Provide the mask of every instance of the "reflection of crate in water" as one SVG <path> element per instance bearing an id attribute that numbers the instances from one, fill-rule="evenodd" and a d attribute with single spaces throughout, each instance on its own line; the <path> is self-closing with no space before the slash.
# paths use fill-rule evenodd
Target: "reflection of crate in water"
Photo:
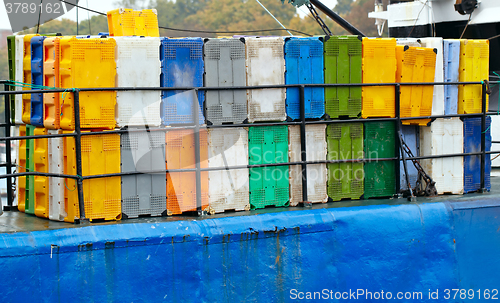
<path id="1" fill-rule="evenodd" d="M 211 212 L 218 213 L 228 210 L 237 210 L 235 211 L 249 210 L 249 172 L 248 168 L 239 169 L 208 171 L 209 183 L 209 208 Z M 231 128 L 229 129 L 211 129 L 208 133 L 208 167 L 244 166 L 248 165 L 248 131 L 243 128 Z"/>
<path id="2" fill-rule="evenodd" d="M 196 187 L 196 172 L 169 172 L 167 175 L 166 191 L 167 195 L 167 214 L 170 215 L 197 210 Z M 193 130 L 173 130 L 166 133 L 166 169 L 192 169 L 196 168 L 195 157 L 195 136 Z M 199 131 L 200 145 L 200 168 L 207 168 L 208 164 L 207 131 Z M 206 209 L 208 205 L 208 172 L 201 172 L 201 206 L 202 210 Z"/>

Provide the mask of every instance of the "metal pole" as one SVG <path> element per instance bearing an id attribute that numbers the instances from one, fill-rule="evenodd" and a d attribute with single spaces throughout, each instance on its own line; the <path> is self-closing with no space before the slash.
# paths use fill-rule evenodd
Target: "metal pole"
<path id="1" fill-rule="evenodd" d="M 74 93 L 74 102 L 75 124 L 75 134 L 76 132 L 75 141 L 76 165 L 76 172 L 79 177 L 77 180 L 78 197 L 80 216 L 80 221 L 85 220 L 84 195 L 83 191 L 82 166 L 81 143 L 80 115 L 79 96 L 79 90 L 75 88 Z"/>
<path id="2" fill-rule="evenodd" d="M 11 115 L 10 100 L 10 95 L 4 95 L 5 105 L 5 137 L 9 138 L 11 135 L 10 130 L 11 124 L 11 120 L 10 113 Z M 15 210 L 13 205 L 12 182 L 12 178 L 8 177 L 7 180 L 7 206 L 3 208 L 6 211 L 10 211 Z M 6 141 L 6 172 L 8 175 L 12 173 L 12 167 L 11 169 L 12 164 L 11 151 L 11 141 L 8 139 Z M 8 85 L 4 83 L 4 91 L 7 91 Z"/>
<path id="3" fill-rule="evenodd" d="M 480 178 L 480 187 L 479 192 L 486 192 L 485 181 L 485 165 L 486 153 L 485 155 L 486 149 L 486 110 L 487 112 L 486 105 L 486 96 L 487 86 L 486 82 L 482 82 L 482 104 L 481 127 L 481 150 L 482 154 L 481 155 Z"/>
<path id="4" fill-rule="evenodd" d="M 200 132 L 199 110 L 198 93 L 198 89 L 194 89 L 193 104 L 193 111 L 192 109 L 194 123 L 195 127 L 194 128 L 194 133 L 195 155 L 195 165 L 196 173 L 195 171 L 196 179 L 196 199 L 197 211 L 199 216 L 203 216 L 204 212 L 202 208 L 201 185 L 200 156 L 200 137 L 199 130 Z"/>
<path id="5" fill-rule="evenodd" d="M 363 37 L 367 36 L 363 34 L 363 33 L 353 26 L 347 21 L 334 12 L 318 0 L 310 0 L 311 5 L 312 4 L 328 16 L 334 21 L 350 33 L 354 35 L 358 35 Z"/>
<path id="6" fill-rule="evenodd" d="M 301 150 L 301 161 L 307 161 L 306 152 L 306 135 L 305 112 L 305 88 L 303 84 L 299 88 L 300 117 L 301 121 L 300 128 Z M 311 206 L 311 202 L 308 201 L 307 188 L 307 164 L 302 162 L 301 166 L 302 170 L 301 169 L 302 191 L 302 198 L 304 206 Z"/>

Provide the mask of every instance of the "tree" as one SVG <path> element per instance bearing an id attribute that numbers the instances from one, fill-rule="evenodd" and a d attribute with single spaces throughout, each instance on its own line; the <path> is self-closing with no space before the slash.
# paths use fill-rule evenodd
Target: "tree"
<path id="1" fill-rule="evenodd" d="M 345 19 L 351 23 L 355 27 L 366 35 L 370 37 L 374 37 L 378 36 L 377 31 L 375 24 L 375 19 L 368 18 L 368 13 L 374 10 L 374 4 L 373 0 L 358 0 L 352 4 L 351 10 L 346 16 L 345 14 Z"/>
<path id="2" fill-rule="evenodd" d="M 76 22 L 68 19 L 64 19 L 60 20 L 53 20 L 48 22 L 41 25 L 39 30 L 39 34 L 60 33 L 63 35 L 76 35 L 77 31 Z M 90 27 L 92 30 L 92 32 L 89 31 L 89 19 L 79 22 L 78 31 L 78 35 L 84 35 L 89 34 L 96 35 L 100 32 L 108 32 L 107 16 L 98 15 L 100 16 L 92 16 L 90 19 Z M 19 35 L 36 33 L 36 27 L 18 33 Z"/>
<path id="3" fill-rule="evenodd" d="M 353 5 L 353 0 L 337 0 L 337 4 L 335 6 L 333 10 L 339 14 L 347 14 L 351 9 L 352 3 Z"/>

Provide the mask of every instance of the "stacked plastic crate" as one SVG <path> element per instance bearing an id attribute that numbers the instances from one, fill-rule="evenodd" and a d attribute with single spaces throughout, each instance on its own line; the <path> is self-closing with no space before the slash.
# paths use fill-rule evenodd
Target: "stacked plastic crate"
<path id="1" fill-rule="evenodd" d="M 239 211 L 249 209 L 249 171 L 246 167 L 248 163 L 248 129 L 241 127 L 233 127 L 229 128 L 211 128 L 208 133 L 208 167 L 220 167 L 241 166 L 245 168 L 213 171 L 208 171 L 208 213 L 219 213 L 231 210 Z M 246 86 L 245 55 L 245 38 L 223 38 L 221 39 L 205 39 L 204 49 L 205 85 L 209 87 Z M 206 92 L 205 109 L 207 124 L 219 125 L 224 124 L 242 124 L 247 118 L 246 90 L 211 90 Z"/>
<path id="2" fill-rule="evenodd" d="M 325 84 L 358 84 L 362 82 L 362 42 L 359 36 L 331 36 L 324 44 Z M 327 128 L 327 145 L 328 149 L 327 160 L 336 160 L 363 159 L 363 124 L 358 122 L 350 122 L 346 120 L 346 122 L 329 124 Z M 364 191 L 363 162 L 347 162 L 328 164 L 328 197 L 335 202 L 344 199 L 360 199 Z M 332 119 L 356 119 L 361 116 L 362 104 L 361 100 L 362 90 L 359 86 L 343 86 L 339 87 L 325 87 L 326 116 Z"/>
<path id="3" fill-rule="evenodd" d="M 289 85 L 300 84 L 324 84 L 324 74 L 323 37 L 300 38 L 287 37 L 284 44 L 285 68 L 285 84 Z M 308 165 L 304 177 L 301 165 L 292 165 L 289 170 L 290 186 L 290 205 L 295 206 L 301 202 L 319 203 L 327 201 L 326 179 L 326 164 L 321 164 Z M 305 137 L 306 157 L 307 161 L 324 161 L 326 157 L 325 125 L 305 125 Z M 304 119 L 323 119 L 325 115 L 325 104 L 324 89 L 320 87 L 303 87 Z M 301 119 L 300 89 L 296 87 L 286 88 L 286 113 L 289 121 Z M 298 162 L 302 160 L 300 126 L 288 126 L 289 158 L 290 162 Z M 303 200 L 302 186 L 303 176 L 307 182 L 307 201 Z"/>

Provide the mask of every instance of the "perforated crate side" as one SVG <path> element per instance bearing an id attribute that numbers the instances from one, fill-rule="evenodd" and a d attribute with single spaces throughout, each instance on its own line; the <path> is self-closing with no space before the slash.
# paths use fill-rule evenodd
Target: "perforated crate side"
<path id="1" fill-rule="evenodd" d="M 433 155 L 439 155 L 463 152 L 463 123 L 458 117 L 446 119 L 437 119 L 431 123 L 429 127 L 420 126 L 420 152 L 422 156 Z M 463 194 L 464 179 L 463 157 L 448 157 L 439 159 L 425 159 L 420 162 L 423 168 L 431 177 L 436 183 L 436 187 L 438 194 L 450 193 L 453 194 Z"/>
<path id="2" fill-rule="evenodd" d="M 285 38 L 285 84 L 324 84 L 324 73 L 323 42 L 321 37 L 300 38 L 292 37 Z M 304 94 L 305 118 L 322 118 L 325 113 L 325 107 L 324 88 L 318 87 L 305 87 Z M 293 120 L 300 119 L 300 97 L 299 88 L 286 88 L 286 108 L 287 116 Z"/>
<path id="3" fill-rule="evenodd" d="M 307 179 L 307 202 L 318 203 L 326 203 L 328 199 L 326 186 L 327 176 L 326 164 L 309 164 L 307 167 L 306 181 Z M 317 161 L 326 160 L 326 125 L 306 125 L 306 155 L 307 161 Z M 290 166 L 289 174 L 290 182 L 290 206 L 296 206 L 299 202 L 303 202 L 302 181 L 302 167 L 298 165 Z M 300 126 L 289 126 L 289 158 L 290 162 L 297 162 L 301 161 L 301 149 Z"/>
<path id="4" fill-rule="evenodd" d="M 79 39 L 75 37 L 65 37 L 60 39 L 61 45 L 60 78 L 60 84 L 62 88 L 115 87 L 116 75 L 115 48 L 116 42 L 111 38 L 99 38 Z M 81 128 L 87 128 L 114 129 L 116 124 L 115 119 L 116 92 L 107 91 L 95 92 L 80 92 L 80 112 Z M 61 129 L 74 130 L 74 108 L 73 93 L 69 92 L 61 93 L 62 111 L 60 122 Z"/>
<path id="5" fill-rule="evenodd" d="M 31 74 L 31 39 L 36 36 L 40 36 L 37 34 L 23 35 L 23 77 L 21 82 L 25 83 L 30 84 L 32 83 Z M 31 94 L 27 93 L 22 95 L 22 122 L 27 124 L 31 124 Z M 30 87 L 23 87 L 23 90 L 30 90 Z"/>
<path id="6" fill-rule="evenodd" d="M 156 9 L 144 9 L 140 11 L 124 8 L 121 8 L 109 11 L 107 13 L 109 33 L 110 36 L 140 36 L 159 37 L 159 29 Z"/>
<path id="7" fill-rule="evenodd" d="M 166 177 L 166 173 L 162 173 L 133 175 L 127 176 L 122 176 L 122 213 L 129 218 L 137 217 L 140 215 L 161 216 L 166 210 L 166 188 L 165 183 Z M 161 131 L 157 131 L 145 132 L 137 132 L 123 133 L 121 136 L 121 172 L 149 171 L 156 170 L 165 163 L 165 132 Z"/>
<path id="8" fill-rule="evenodd" d="M 152 37 L 115 37 L 116 45 L 117 86 L 122 87 L 160 87 L 160 81 L 161 65 L 159 57 L 159 53 L 160 39 Z M 116 121 L 118 127 L 127 127 L 125 126 L 137 127 L 146 125 L 151 126 L 157 126 L 161 125 L 160 112 L 161 91 L 117 91 Z"/>
<path id="9" fill-rule="evenodd" d="M 362 83 L 394 83 L 396 79 L 396 40 L 393 38 L 384 38 L 370 39 L 365 37 L 362 41 Z M 395 117 L 395 88 L 392 86 L 371 86 L 362 88 L 362 118 L 375 117 Z"/>
<path id="10" fill-rule="evenodd" d="M 360 123 L 336 123 L 327 126 L 327 141 L 328 149 L 327 160 L 337 160 L 360 159 L 364 159 L 363 144 L 363 125 Z M 335 163 L 327 164 L 328 170 L 328 196 L 334 201 L 339 201 L 343 199 L 360 199 L 364 191 L 364 180 L 363 163 L 354 163 Z"/>
<path id="11" fill-rule="evenodd" d="M 492 131 L 491 133 L 492 137 L 492 141 L 495 141 L 500 142 L 500 115 L 493 115 L 495 116 L 491 116 L 491 121 L 492 119 L 491 126 Z M 496 159 L 494 159 L 492 159 L 492 166 L 495 167 L 500 167 L 500 157 Z M 493 151 L 499 151 L 500 149 L 500 143 L 494 143 L 491 147 Z M 494 155 L 493 154 L 493 158 L 496 156 Z"/>
<path id="12" fill-rule="evenodd" d="M 16 54 L 16 49 L 15 36 L 11 35 L 7 37 L 7 42 L 8 60 L 9 76 L 9 80 L 14 81 L 16 80 L 16 62 L 15 58 Z M 15 95 L 11 95 L 7 97 L 9 99 L 11 112 L 11 123 L 14 124 L 15 122 Z M 6 90 L 15 91 L 15 86 L 8 86 Z"/>
<path id="13" fill-rule="evenodd" d="M 408 146 L 412 152 L 414 156 L 419 156 L 419 127 L 414 125 L 402 125 L 401 128 L 401 134 L 405 142 Z M 418 172 L 411 160 L 407 160 L 406 164 L 411 187 L 414 188 L 418 177 Z M 406 174 L 404 170 L 403 162 L 401 162 L 400 169 L 400 189 L 403 191 L 408 189 L 408 184 L 406 178 Z M 405 156 L 408 157 L 408 156 L 405 152 Z"/>
<path id="14" fill-rule="evenodd" d="M 44 41 L 44 66 L 43 70 L 45 86 L 54 87 L 60 87 L 59 71 L 60 51 L 60 38 L 56 37 L 47 37 Z M 43 95 L 43 124 L 46 129 L 59 129 L 60 125 L 60 93 L 47 93 Z"/>
<path id="15" fill-rule="evenodd" d="M 204 46 L 205 82 L 205 86 L 210 87 L 239 86 L 246 86 L 245 56 L 245 47 L 244 40 L 238 39 L 207 39 Z M 230 91 L 206 91 L 205 109 L 207 122 L 214 124 L 231 123 L 242 123 L 247 117 L 246 91 L 242 90 L 234 90 Z"/>
<path id="16" fill-rule="evenodd" d="M 397 45 L 396 49 L 397 67 L 396 78 L 397 82 L 403 83 L 420 82 L 433 82 L 435 73 L 436 55 L 433 49 L 416 47 L 401 46 Z M 402 117 L 409 117 L 428 116 L 432 114 L 432 106 L 433 86 L 415 85 L 405 85 L 401 87 L 400 106 L 401 104 L 400 112 Z M 432 120 L 428 119 L 419 119 L 417 120 L 403 120 L 401 124 L 408 125 L 426 125 Z"/>
<path id="17" fill-rule="evenodd" d="M 170 215 L 197 210 L 196 189 L 196 176 L 195 172 L 169 172 L 167 175 L 167 214 Z M 182 169 L 189 168 L 193 169 L 196 167 L 195 158 L 194 131 L 189 129 L 184 130 L 169 130 L 166 134 L 166 169 Z M 200 139 L 200 168 L 206 168 L 208 165 L 207 131 L 200 131 L 199 135 Z M 208 172 L 201 172 L 201 194 L 202 200 L 200 205 L 204 211 L 208 206 Z"/>
<path id="18" fill-rule="evenodd" d="M 249 200 L 249 171 L 247 167 L 242 169 L 228 170 L 209 171 L 208 175 L 209 195 L 209 211 L 212 213 L 220 213 L 229 210 L 241 211 L 250 209 Z M 211 129 L 208 133 L 208 166 L 212 168 L 232 166 L 248 165 L 248 131 L 243 128 L 232 128 L 230 129 Z"/>
<path id="19" fill-rule="evenodd" d="M 27 176 L 21 176 L 17 177 L 16 188 L 16 194 L 18 202 L 18 210 L 25 213 L 25 209 L 27 194 L 26 190 L 27 182 Z M 28 158 L 27 147 L 27 140 L 20 140 L 18 148 L 18 161 L 17 172 L 21 173 L 26 172 L 27 162 Z M 26 125 L 19 125 L 19 136 L 23 137 L 27 135 Z"/>
<path id="20" fill-rule="evenodd" d="M 325 84 L 350 83 L 362 83 L 362 43 L 358 36 L 331 36 L 324 44 L 325 80 Z M 330 118 L 338 118 L 342 116 L 353 118 L 358 118 L 361 114 L 361 87 L 329 87 L 325 89 L 325 109 Z"/>
<path id="21" fill-rule="evenodd" d="M 34 214 L 38 217 L 48 218 L 49 212 L 49 178 L 44 176 L 34 176 Z M 34 139 L 33 163 L 35 172 L 47 173 L 49 172 L 48 151 L 48 139 Z M 34 131 L 34 135 L 47 135 L 47 130 L 44 128 L 36 128 Z"/>
<path id="22" fill-rule="evenodd" d="M 444 82 L 444 78 L 443 69 L 444 67 L 443 38 L 439 37 L 432 37 L 430 38 L 420 38 L 422 46 L 428 48 L 435 49 L 437 50 L 436 59 L 435 70 L 435 74 L 433 80 L 435 82 Z M 445 106 L 444 91 L 446 86 L 440 85 L 436 85 L 433 90 L 432 111 L 432 115 L 441 115 L 445 114 Z M 458 58 L 457 63 L 458 65 Z"/>
<path id="23" fill-rule="evenodd" d="M 37 86 L 43 86 L 44 84 L 43 64 L 44 60 L 44 44 L 45 36 L 38 36 L 32 38 L 31 43 L 31 73 L 32 75 L 31 84 Z M 42 93 L 31 93 L 31 100 L 30 124 L 36 126 L 43 126 L 43 97 Z"/>
<path id="24" fill-rule="evenodd" d="M 15 82 L 24 82 L 24 71 L 23 67 L 24 55 L 24 35 L 16 35 L 15 38 Z M 23 124 L 22 118 L 23 110 L 23 94 L 19 94 L 14 96 L 14 109 L 15 113 L 12 117 L 15 124 Z M 24 90 L 20 86 L 16 86 L 14 91 L 19 91 Z"/>
<path id="25" fill-rule="evenodd" d="M 203 40 L 200 38 L 185 38 L 179 39 L 165 38 L 161 38 L 160 55 L 160 59 L 162 63 L 161 82 L 161 87 L 177 87 L 181 88 L 190 87 L 203 87 L 203 75 L 204 71 L 203 56 Z M 196 94 L 194 90 L 174 90 L 172 91 L 162 91 L 162 98 L 160 108 L 162 123 L 164 125 L 194 123 L 193 116 L 193 110 L 198 110 L 200 124 L 204 123 L 203 107 L 204 99 L 204 92 L 200 91 Z M 198 108 L 193 109 L 193 102 L 198 97 Z"/>
<path id="26" fill-rule="evenodd" d="M 284 73 L 285 66 L 283 45 L 284 47 L 284 42 L 282 37 L 274 37 L 270 38 L 246 38 L 246 52 L 247 86 L 274 85 L 280 85 L 285 84 Z M 248 120 L 250 123 L 262 121 L 284 121 L 286 118 L 285 93 L 285 89 L 256 89 L 252 90 L 247 90 L 248 114 Z"/>
<path id="27" fill-rule="evenodd" d="M 459 82 L 459 72 L 460 50 L 460 41 L 456 40 L 446 39 L 443 42 L 443 53 L 444 75 L 444 82 Z M 458 110 L 458 85 L 445 85 L 444 88 L 444 114 L 448 115 L 451 114 L 457 114 Z"/>
<path id="28" fill-rule="evenodd" d="M 464 193 L 476 192 L 477 190 L 481 189 L 481 158 L 480 154 L 475 156 L 464 156 Z M 481 117 L 476 118 L 464 118 L 464 153 L 481 152 Z M 490 190 L 491 188 L 491 182 L 490 178 L 491 172 L 491 154 L 485 154 L 485 176 L 484 174 L 485 181 L 485 189 Z M 491 151 L 491 118 L 489 115 L 486 119 L 485 149 L 487 152 Z"/>
<path id="29" fill-rule="evenodd" d="M 49 184 L 49 220 L 64 221 L 64 218 L 68 216 L 65 209 L 64 198 L 64 185 L 65 179 L 61 178 L 48 178 Z M 48 153 L 49 173 L 64 174 L 64 151 L 63 138 L 50 138 L 48 141 Z M 48 130 L 48 134 L 59 134 L 63 131 L 57 130 Z"/>
<path id="30" fill-rule="evenodd" d="M 391 121 L 386 122 L 364 122 L 364 132 L 365 138 L 364 142 L 365 158 L 369 159 L 382 158 L 391 158 L 395 157 L 395 123 Z M 388 197 L 396 194 L 395 169 L 395 164 L 393 160 L 388 161 L 371 161 L 364 164 L 365 185 L 364 199 L 375 197 Z"/>
<path id="31" fill-rule="evenodd" d="M 249 195 L 250 199 L 250 205 L 252 209 L 261 208 L 272 205 L 277 206 L 289 206 L 289 166 L 278 166 L 274 167 L 250 168 L 250 191 Z M 249 127 L 249 165 L 257 164 L 280 163 L 288 162 L 288 130 L 287 126 L 273 126 L 269 127 Z"/>
<path id="32" fill-rule="evenodd" d="M 34 181 L 36 176 L 26 176 L 26 195 L 25 212 L 29 214 L 34 214 L 35 212 L 34 208 L 35 208 L 34 202 L 35 198 L 35 185 Z M 35 170 L 34 161 L 34 139 L 28 139 L 26 143 L 26 171 L 30 172 Z M 34 136 L 35 127 L 30 125 L 26 125 L 26 136 Z"/>
<path id="33" fill-rule="evenodd" d="M 467 40 L 460 40 L 461 46 L 460 46 L 459 75 L 460 82 L 465 82 L 474 81 L 478 82 L 489 78 L 489 40 Z M 458 90 L 458 114 L 462 114 L 481 113 L 482 99 L 482 85 L 459 85 Z M 489 103 L 489 96 L 486 94 L 486 109 L 488 109 Z"/>

